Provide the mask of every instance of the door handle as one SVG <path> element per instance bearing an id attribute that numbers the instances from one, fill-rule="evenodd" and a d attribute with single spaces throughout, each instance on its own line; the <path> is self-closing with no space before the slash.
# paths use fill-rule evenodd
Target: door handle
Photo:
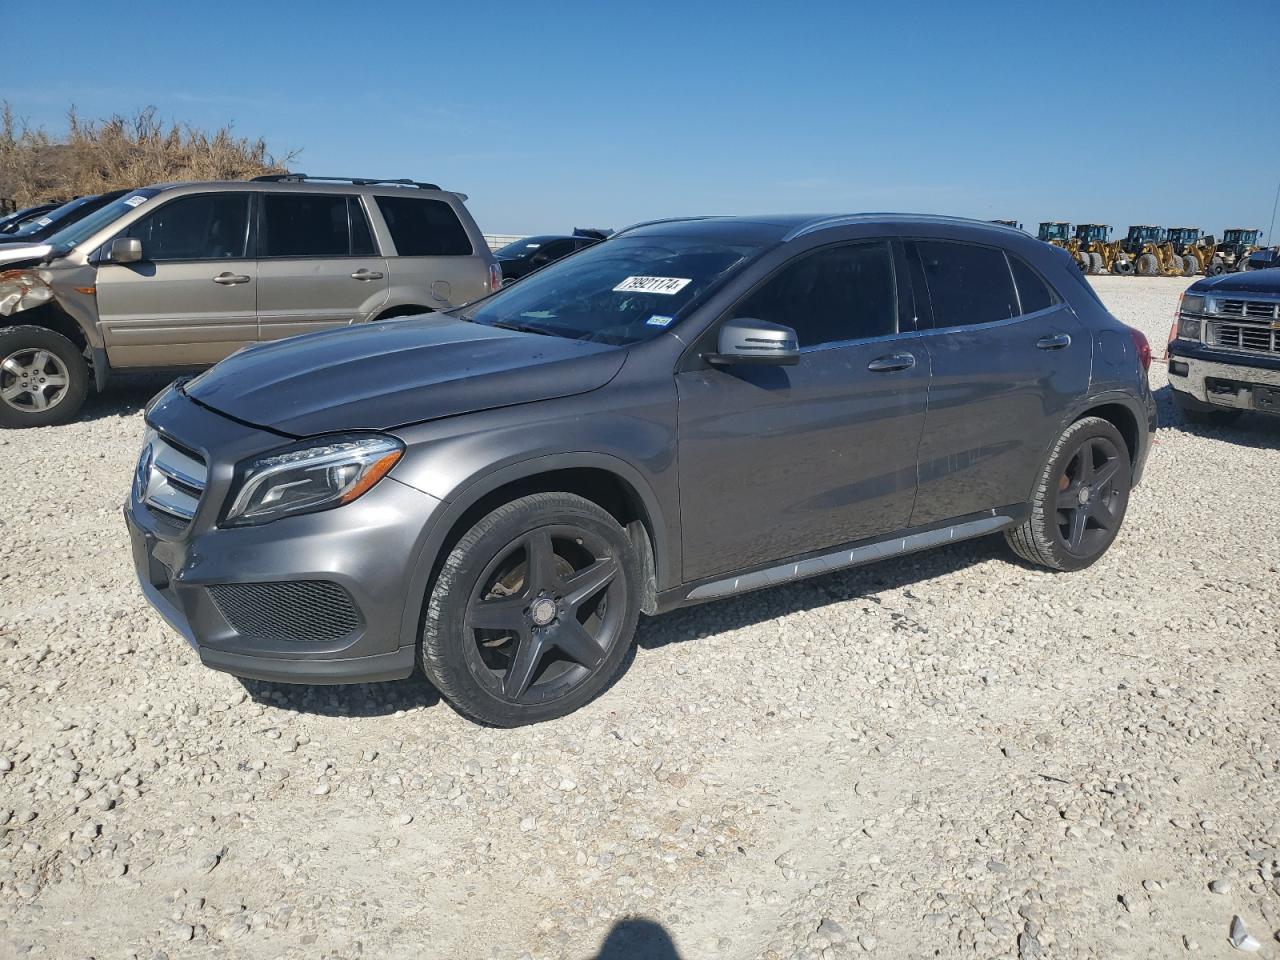
<path id="1" fill-rule="evenodd" d="M 907 353 L 900 353 L 877 358 L 869 363 L 867 369 L 873 372 L 892 372 L 905 370 L 913 368 L 916 362 L 914 355 Z"/>
<path id="2" fill-rule="evenodd" d="M 383 278 L 384 274 L 381 272 L 371 271 L 365 268 L 361 268 L 350 275 L 352 279 L 363 281 L 378 280 Z"/>
<path id="3" fill-rule="evenodd" d="M 1040 338 L 1036 343 L 1037 348 L 1043 350 L 1057 350 L 1069 347 L 1072 341 L 1070 335 L 1066 333 L 1059 333 Z"/>
<path id="4" fill-rule="evenodd" d="M 251 278 L 246 275 L 236 275 L 229 272 L 224 272 L 212 278 L 213 282 L 223 285 L 231 285 L 242 284 L 250 282 Z"/>

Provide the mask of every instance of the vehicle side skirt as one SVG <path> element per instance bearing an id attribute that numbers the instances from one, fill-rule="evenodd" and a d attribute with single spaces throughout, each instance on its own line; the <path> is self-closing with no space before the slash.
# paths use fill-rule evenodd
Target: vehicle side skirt
<path id="1" fill-rule="evenodd" d="M 898 532 L 892 536 L 859 541 L 795 557 L 782 562 L 710 578 L 663 592 L 658 599 L 659 612 L 795 581 L 925 549 L 993 533 L 1023 523 L 1030 514 L 1030 504 L 1020 503 Z"/>

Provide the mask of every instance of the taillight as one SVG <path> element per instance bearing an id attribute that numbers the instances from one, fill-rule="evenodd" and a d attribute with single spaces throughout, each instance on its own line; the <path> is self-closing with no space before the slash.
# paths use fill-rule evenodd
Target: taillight
<path id="1" fill-rule="evenodd" d="M 495 262 L 489 265 L 489 281 L 488 286 L 490 292 L 494 292 L 501 288 L 502 284 L 502 277 L 500 265 Z"/>
<path id="2" fill-rule="evenodd" d="M 1152 361 L 1152 350 L 1149 342 L 1143 333 L 1137 329 L 1130 327 L 1130 332 L 1140 361 L 1144 371 L 1149 371 Z"/>

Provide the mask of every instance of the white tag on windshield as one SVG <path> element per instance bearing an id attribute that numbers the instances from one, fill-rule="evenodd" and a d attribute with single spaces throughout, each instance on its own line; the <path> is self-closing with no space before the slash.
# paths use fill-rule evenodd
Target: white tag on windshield
<path id="1" fill-rule="evenodd" d="M 691 282 L 690 278 L 652 277 L 646 276 L 630 276 L 613 288 L 613 292 L 639 292 L 672 295 L 676 294 Z"/>
<path id="2" fill-rule="evenodd" d="M 42 217 L 36 221 L 39 226 L 45 226 L 52 222 L 52 218 L 48 217 Z"/>
<path id="3" fill-rule="evenodd" d="M 148 197 L 136 195 L 126 199 L 124 203 L 131 207 L 135 207 L 145 202 Z"/>

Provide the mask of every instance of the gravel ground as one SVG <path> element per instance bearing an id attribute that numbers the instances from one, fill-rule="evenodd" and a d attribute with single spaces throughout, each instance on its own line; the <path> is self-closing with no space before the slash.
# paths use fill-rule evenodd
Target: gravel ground
<path id="1" fill-rule="evenodd" d="M 423 680 L 345 688 L 303 688 L 246 682 L 206 670 L 138 595 L 120 514 L 143 424 L 138 409 L 160 381 L 119 388 L 70 426 L 0 436 L 0 957 L 173 957 L 724 958 L 989 956 L 1020 958 L 1226 956 L 1235 915 L 1271 958 L 1280 956 L 1280 670 L 1277 665 L 1280 594 L 1280 422 L 1250 415 L 1228 430 L 1184 426 L 1161 389 L 1162 430 L 1122 535 L 1103 561 L 1082 574 L 1054 575 L 1015 564 L 999 536 L 643 621 L 634 664 L 611 692 L 569 719 L 512 732 L 478 728 L 452 712 Z M 1183 280 L 1100 278 L 1096 287 L 1118 317 L 1142 328 L 1160 353 Z"/>

